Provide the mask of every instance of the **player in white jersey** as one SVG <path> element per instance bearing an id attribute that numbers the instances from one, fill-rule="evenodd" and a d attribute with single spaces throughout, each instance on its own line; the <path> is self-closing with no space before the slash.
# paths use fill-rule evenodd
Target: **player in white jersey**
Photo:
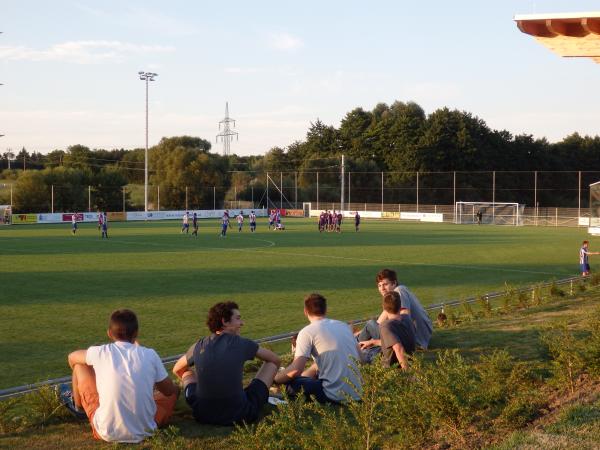
<path id="1" fill-rule="evenodd" d="M 77 213 L 73 213 L 72 216 L 72 234 L 75 235 L 78 227 L 77 222 Z"/>
<path id="2" fill-rule="evenodd" d="M 101 233 L 101 238 L 105 238 L 108 239 L 108 235 L 107 231 L 108 225 L 107 214 L 106 212 L 100 214 L 102 218 Z"/>
<path id="3" fill-rule="evenodd" d="M 250 224 L 250 228 L 251 232 L 255 232 L 256 226 L 256 216 L 253 210 L 250 214 L 249 216 Z"/>
<path id="4" fill-rule="evenodd" d="M 238 225 L 238 232 L 241 232 L 242 230 L 244 220 L 243 211 L 241 211 L 236 217 L 236 218 Z"/>
<path id="5" fill-rule="evenodd" d="M 586 240 L 583 242 L 579 252 L 579 257 L 580 269 L 582 273 L 582 276 L 587 276 L 590 274 L 589 255 L 596 255 L 600 254 L 600 252 L 590 252 L 588 249 L 589 242 Z"/>
<path id="6" fill-rule="evenodd" d="M 182 222 L 182 226 L 181 233 L 184 233 L 188 234 L 189 230 L 189 214 L 186 210 L 186 212 L 183 216 Z"/>

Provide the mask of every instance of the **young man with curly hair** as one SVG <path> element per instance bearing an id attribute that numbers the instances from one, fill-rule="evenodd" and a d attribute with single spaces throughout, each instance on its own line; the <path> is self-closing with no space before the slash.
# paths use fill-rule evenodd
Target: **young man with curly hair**
<path id="1" fill-rule="evenodd" d="M 182 379 L 186 401 L 191 406 L 195 418 L 198 422 L 219 425 L 229 425 L 256 421 L 259 417 L 261 409 L 268 401 L 269 390 L 280 363 L 279 357 L 271 351 L 261 347 L 255 342 L 240 336 L 241 328 L 244 324 L 238 306 L 234 301 L 216 303 L 208 312 L 207 324 L 211 334 L 200 339 L 189 348 L 185 355 L 178 360 L 173 369 L 174 373 Z M 243 370 L 245 361 L 252 360 L 256 357 L 264 363 L 247 387 L 243 388 Z"/>

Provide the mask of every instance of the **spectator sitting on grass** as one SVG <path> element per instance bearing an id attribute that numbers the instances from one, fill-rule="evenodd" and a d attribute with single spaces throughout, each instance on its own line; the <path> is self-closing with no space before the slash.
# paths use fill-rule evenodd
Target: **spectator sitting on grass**
<path id="1" fill-rule="evenodd" d="M 295 354 L 293 362 L 286 368 L 281 370 L 275 377 L 275 384 L 285 384 L 287 393 L 293 397 L 303 391 L 307 398 L 314 397 L 319 402 L 339 403 L 345 401 L 347 396 L 356 400 L 360 400 L 361 382 L 356 364 L 360 357 L 360 352 L 356 341 L 348 324 L 327 318 L 326 314 L 327 308 L 325 298 L 319 294 L 313 293 L 306 297 L 304 301 L 304 314 L 311 323 L 299 332 L 295 345 Z M 306 363 L 311 356 L 315 362 L 310 368 L 305 370 Z"/>
<path id="2" fill-rule="evenodd" d="M 233 302 L 216 303 L 209 311 L 207 324 L 212 334 L 193 344 L 174 366 L 173 371 L 183 382 L 185 399 L 192 408 L 195 419 L 199 422 L 220 425 L 230 425 L 237 423 L 257 421 L 262 407 L 268 402 L 269 390 L 280 363 L 279 357 L 271 351 L 261 347 L 253 341 L 240 336 L 240 331 L 243 324 L 238 305 Z M 264 362 L 255 377 L 245 389 L 242 389 L 244 362 L 256 357 Z"/>
<path id="3" fill-rule="evenodd" d="M 152 349 L 139 345 L 136 340 L 138 333 L 138 323 L 136 315 L 131 310 L 121 309 L 113 312 L 109 320 L 108 336 L 114 342 L 104 345 L 90 347 L 86 350 L 78 350 L 69 354 L 68 361 L 73 371 L 72 392 L 67 385 L 61 385 L 61 397 L 69 409 L 80 419 L 88 418 L 95 438 L 111 442 L 136 443 L 151 435 L 157 427 L 166 423 L 172 414 L 179 391 L 170 379 L 157 353 Z"/>
<path id="4" fill-rule="evenodd" d="M 398 284 L 396 272 L 390 269 L 383 269 L 376 276 L 376 281 L 379 292 L 383 296 L 387 293 L 393 291 L 397 292 L 400 296 L 401 302 L 401 307 L 408 310 L 415 329 L 415 341 L 417 346 L 427 350 L 433 329 L 431 320 L 423 307 L 415 295 L 405 286 Z M 384 309 L 377 320 L 368 320 L 363 329 L 357 335 L 361 347 L 365 352 L 365 358 L 369 361 L 381 350 L 379 326 L 383 321 L 387 319 L 387 313 Z"/>
<path id="5" fill-rule="evenodd" d="M 414 328 L 407 309 L 401 307 L 401 299 L 399 294 L 395 290 L 384 294 L 382 303 L 383 309 L 387 314 L 387 319 L 382 322 L 379 326 L 381 339 L 382 359 L 381 360 L 384 366 L 389 367 L 394 364 L 399 364 L 402 369 L 408 369 L 408 362 L 407 355 L 414 353 L 415 347 L 415 339 Z"/>

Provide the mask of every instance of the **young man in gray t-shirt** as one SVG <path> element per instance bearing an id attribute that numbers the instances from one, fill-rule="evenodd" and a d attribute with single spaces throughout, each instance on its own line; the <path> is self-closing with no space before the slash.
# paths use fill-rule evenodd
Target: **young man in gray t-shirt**
<path id="1" fill-rule="evenodd" d="M 356 341 L 348 324 L 336 320 L 328 319 L 326 315 L 327 307 L 325 298 L 319 294 L 313 293 L 306 297 L 304 303 L 304 314 L 311 323 L 302 329 L 297 337 L 295 354 L 293 362 L 275 376 L 274 382 L 278 384 L 285 384 L 289 395 L 294 396 L 303 391 L 308 398 L 313 397 L 320 402 L 340 403 L 349 398 L 359 401 L 362 390 L 360 375 L 358 371 L 357 363 L 360 359 L 360 352 Z M 310 368 L 305 370 L 306 363 L 311 356 L 315 363 Z"/>
<path id="2" fill-rule="evenodd" d="M 382 303 L 383 309 L 387 314 L 387 319 L 380 324 L 381 349 L 382 355 L 381 361 L 385 367 L 389 367 L 394 364 L 399 364 L 402 369 L 408 369 L 408 361 L 407 356 L 415 352 L 415 338 L 414 329 L 407 309 L 401 307 L 401 302 L 400 295 L 395 291 L 384 294 Z"/>

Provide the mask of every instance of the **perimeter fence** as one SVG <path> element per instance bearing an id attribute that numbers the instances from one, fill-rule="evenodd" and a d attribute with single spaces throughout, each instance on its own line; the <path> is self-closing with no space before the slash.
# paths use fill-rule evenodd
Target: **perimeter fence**
<path id="1" fill-rule="evenodd" d="M 148 208 L 153 211 L 164 210 L 240 208 L 301 208 L 303 203 L 311 202 L 315 209 L 339 208 L 343 199 L 346 210 L 395 211 L 399 210 L 425 212 L 438 208 L 452 214 L 455 202 L 517 203 L 526 205 L 526 215 L 532 217 L 535 224 L 560 224 L 567 218 L 586 217 L 589 207 L 589 185 L 600 180 L 600 171 L 537 171 L 517 172 L 495 171 L 413 172 L 344 172 L 343 177 L 336 168 L 331 171 L 257 171 L 231 172 L 226 184 L 214 185 L 206 180 L 183 180 L 177 184 L 149 184 L 148 189 Z M 32 213 L 105 210 L 114 211 L 144 211 L 144 184 L 130 184 L 123 186 L 94 186 L 78 184 L 27 184 L 14 180 L 0 180 L 0 204 L 11 204 L 15 213 Z"/>

